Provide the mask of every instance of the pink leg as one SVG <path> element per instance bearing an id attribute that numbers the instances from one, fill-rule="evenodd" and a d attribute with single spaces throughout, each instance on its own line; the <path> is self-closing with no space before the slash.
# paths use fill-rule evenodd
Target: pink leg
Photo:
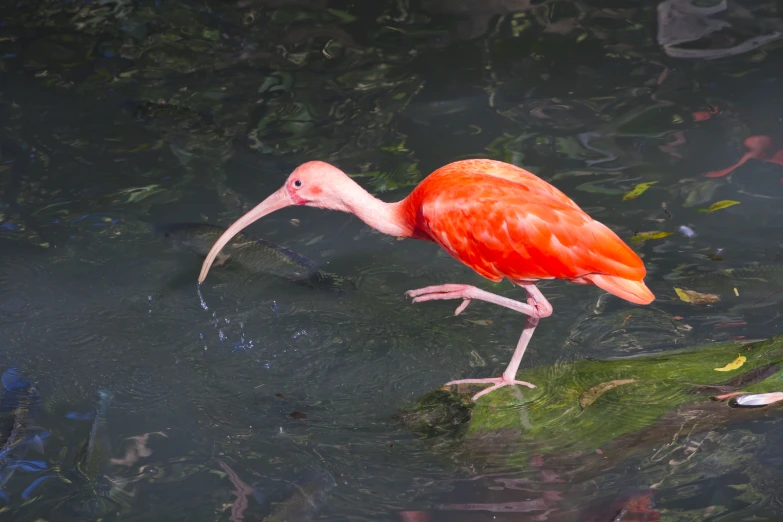
<path id="1" fill-rule="evenodd" d="M 478 384 L 485 383 L 493 385 L 483 390 L 472 397 L 473 402 L 483 395 L 505 386 L 519 384 L 534 388 L 533 384 L 523 381 L 514 380 L 527 346 L 540 319 L 550 316 L 553 310 L 551 305 L 533 283 L 519 284 L 528 293 L 527 304 L 522 302 L 503 297 L 480 289 L 470 285 L 454 284 L 439 285 L 406 292 L 406 296 L 414 297 L 413 303 L 433 300 L 464 299 L 454 313 L 458 316 L 469 304 L 472 299 L 481 300 L 499 305 L 519 312 L 529 316 L 512 358 L 502 376 L 494 378 L 476 379 L 467 379 L 451 381 L 446 385 L 459 384 Z"/>

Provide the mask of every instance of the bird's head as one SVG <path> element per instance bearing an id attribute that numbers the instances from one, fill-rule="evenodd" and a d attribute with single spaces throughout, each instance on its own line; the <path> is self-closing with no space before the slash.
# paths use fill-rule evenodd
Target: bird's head
<path id="1" fill-rule="evenodd" d="M 203 282 L 210 268 L 221 249 L 239 232 L 254 222 L 275 211 L 288 206 L 299 205 L 343 211 L 350 211 L 345 199 L 358 185 L 339 169 L 327 163 L 319 161 L 311 161 L 301 165 L 292 172 L 283 186 L 235 222 L 220 236 L 211 249 L 203 263 L 198 283 Z"/>
<path id="2" fill-rule="evenodd" d="M 344 199 L 346 192 L 350 193 L 352 188 L 356 185 L 343 171 L 327 163 L 319 161 L 311 161 L 301 165 L 292 172 L 285 184 L 280 190 L 285 192 L 291 205 L 302 205 L 319 208 L 344 211 L 349 211 Z"/>

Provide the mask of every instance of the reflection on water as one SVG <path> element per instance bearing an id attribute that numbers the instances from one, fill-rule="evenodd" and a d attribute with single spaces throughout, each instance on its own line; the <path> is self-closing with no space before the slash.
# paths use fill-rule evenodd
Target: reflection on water
<path id="1" fill-rule="evenodd" d="M 0 30 L 0 310 L 0 372 L 14 371 L 29 393 L 4 381 L 1 475 L 5 483 L 0 515 L 17 520 L 312 520 L 711 520 L 724 515 L 775 520 L 781 516 L 778 419 L 773 413 L 715 421 L 713 410 L 685 412 L 699 428 L 635 443 L 633 455 L 596 447 L 581 455 L 561 449 L 522 465 L 468 466 L 451 434 L 433 432 L 424 440 L 391 419 L 395 413 L 452 378 L 497 374 L 523 327 L 517 314 L 480 303 L 456 318 L 450 303 L 411 306 L 402 296 L 409 289 L 451 281 L 490 286 L 430 244 L 381 236 L 350 216 L 307 209 L 285 209 L 246 231 L 296 254 L 300 271 L 252 249 L 236 254 L 197 290 L 200 250 L 176 248 L 150 230 L 180 222 L 225 226 L 280 184 L 294 166 L 312 158 L 336 163 L 384 201 L 400 199 L 433 168 L 464 157 L 485 157 L 517 163 L 555 184 L 642 254 L 656 302 L 637 308 L 593 288 L 548 281 L 541 284 L 556 313 L 540 323 L 522 368 L 654 353 L 716 341 L 749 341 L 780 333 L 783 168 L 781 164 L 781 41 L 783 11 L 772 1 L 710 6 L 679 0 L 661 2 L 401 1 L 264 0 L 211 4 L 183 1 L 61 2 L 5 2 Z M 718 296 L 710 303 L 683 302 L 673 288 Z M 474 450 L 503 455 L 504 438 L 486 440 Z M 616 420 L 639 418 L 611 402 Z M 505 282 L 493 290 L 516 295 Z M 114 394 L 102 403 L 99 390 Z"/>

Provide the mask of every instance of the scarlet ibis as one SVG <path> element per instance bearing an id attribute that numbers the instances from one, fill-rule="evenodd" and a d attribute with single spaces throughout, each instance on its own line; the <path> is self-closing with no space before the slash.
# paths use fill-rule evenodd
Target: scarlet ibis
<path id="1" fill-rule="evenodd" d="M 760 159 L 764 162 L 769 150 L 772 146 L 772 140 L 770 137 L 761 135 L 762 136 L 751 136 L 745 139 L 743 143 L 748 150 L 737 163 L 727 168 L 721 170 L 708 172 L 703 176 L 711 178 L 723 177 L 729 174 L 744 164 L 750 159 Z M 777 163 L 775 156 L 770 162 Z"/>
<path id="2" fill-rule="evenodd" d="M 484 159 L 470 159 L 451 163 L 431 173 L 403 201 L 388 203 L 376 199 L 338 168 L 322 161 L 310 161 L 296 168 L 282 187 L 231 225 L 214 244 L 203 263 L 198 283 L 203 283 L 215 258 L 232 237 L 253 222 L 279 209 L 293 205 L 303 205 L 352 213 L 371 227 L 385 234 L 434 242 L 456 259 L 491 281 L 500 282 L 504 277 L 527 291 L 526 302 L 517 301 L 465 284 L 445 284 L 407 291 L 414 303 L 434 300 L 463 299 L 454 314 L 459 315 L 474 299 L 496 304 L 528 315 L 527 321 L 510 362 L 501 377 L 455 380 L 446 384 L 484 383 L 493 385 L 472 396 L 474 400 L 500 387 L 517 384 L 535 388 L 533 384 L 515 379 L 519 365 L 539 319 L 550 316 L 554 309 L 535 285 L 536 280 L 558 278 L 581 284 L 591 284 L 633 303 L 648 304 L 655 299 L 643 280 L 647 272 L 640 257 L 610 229 L 592 218 L 561 191 L 528 171 L 507 163 Z"/>

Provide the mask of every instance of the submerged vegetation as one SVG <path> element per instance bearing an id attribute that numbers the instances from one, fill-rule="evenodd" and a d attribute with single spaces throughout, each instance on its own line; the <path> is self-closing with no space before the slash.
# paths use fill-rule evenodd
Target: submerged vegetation
<path id="1" fill-rule="evenodd" d="M 152 1 L 68 2 L 48 0 L 34 4 L 20 2 L 5 9 L 0 65 L 9 88 L 29 77 L 29 92 L 59 99 L 66 108 L 89 100 L 100 118 L 84 113 L 77 128 L 42 112 L 51 129 L 48 135 L 32 134 L 24 123 L 40 111 L 35 99 L 6 94 L 0 101 L 4 117 L 3 152 L 9 173 L 2 185 L 4 235 L 10 230 L 48 247 L 46 221 L 72 225 L 90 205 L 115 216 L 123 210 L 139 216 L 192 192 L 194 186 L 211 187 L 218 196 L 225 191 L 230 162 L 255 163 L 269 177 L 282 176 L 289 166 L 310 159 L 338 162 L 345 171 L 365 179 L 371 191 L 382 192 L 414 186 L 431 164 L 418 147 L 410 148 L 406 121 L 426 127 L 448 115 L 496 115 L 489 127 L 475 123 L 452 129 L 454 144 L 472 144 L 458 155 L 486 156 L 524 165 L 547 177 L 550 173 L 537 167 L 549 157 L 572 158 L 573 169 L 558 169 L 556 178 L 605 174 L 597 181 L 581 181 L 575 189 L 638 198 L 646 188 L 666 190 L 654 168 L 626 145 L 627 140 L 656 143 L 661 151 L 657 162 L 681 159 L 685 133 L 716 113 L 726 121 L 727 141 L 737 145 L 750 133 L 740 114 L 709 85 L 702 85 L 659 61 L 661 48 L 648 31 L 662 10 L 646 4 L 613 9 L 589 2 L 521 2 L 425 1 L 417 9 L 407 2 L 378 2 L 359 8 L 324 1 L 280 2 L 265 0 L 208 4 Z M 750 12 L 706 13 L 726 20 L 711 23 L 711 31 L 731 26 L 738 40 L 782 23 L 771 6 L 763 2 Z M 71 162 L 91 171 L 130 166 L 121 186 L 91 186 L 87 179 L 62 178 L 65 188 L 50 194 L 40 190 L 42 175 L 51 180 L 73 170 Z M 669 1 L 669 26 L 677 33 L 662 40 L 663 47 L 687 41 L 690 19 L 679 17 L 682 2 Z M 694 180 L 682 188 L 690 204 L 713 205 L 714 182 Z M 750 76 L 782 44 L 770 41 L 746 55 Z M 467 79 L 449 68 L 462 57 L 484 74 Z M 609 83 L 599 69 L 611 63 L 625 84 Z M 738 81 L 736 70 L 714 66 L 722 82 Z M 605 176 L 621 170 L 625 178 L 645 180 L 634 186 Z M 572 68 L 573 52 L 592 57 Z M 705 66 L 698 61 L 682 65 L 696 73 Z M 580 85 L 578 98 L 563 86 Z M 430 79 L 423 71 L 439 72 Z M 107 111 L 113 124 L 104 124 Z"/>
<path id="2" fill-rule="evenodd" d="M 464 467 L 529 469 L 534 455 L 548 463 L 585 460 L 573 470 L 580 480 L 652 449 L 657 445 L 730 424 L 764 416 L 779 409 L 779 404 L 763 408 L 736 408 L 722 396 L 736 392 L 761 393 L 780 390 L 783 377 L 783 336 L 747 345 L 728 343 L 685 348 L 659 354 L 596 360 L 588 359 L 520 370 L 518 379 L 541 383 L 537 389 L 503 389 L 471 403 L 469 398 L 477 389 L 473 386 L 446 387 L 426 394 L 408 409 L 398 414 L 398 419 L 417 433 L 439 444 L 447 442 L 448 454 L 459 454 Z M 597 449 L 601 449 L 602 460 L 593 459 Z"/>

